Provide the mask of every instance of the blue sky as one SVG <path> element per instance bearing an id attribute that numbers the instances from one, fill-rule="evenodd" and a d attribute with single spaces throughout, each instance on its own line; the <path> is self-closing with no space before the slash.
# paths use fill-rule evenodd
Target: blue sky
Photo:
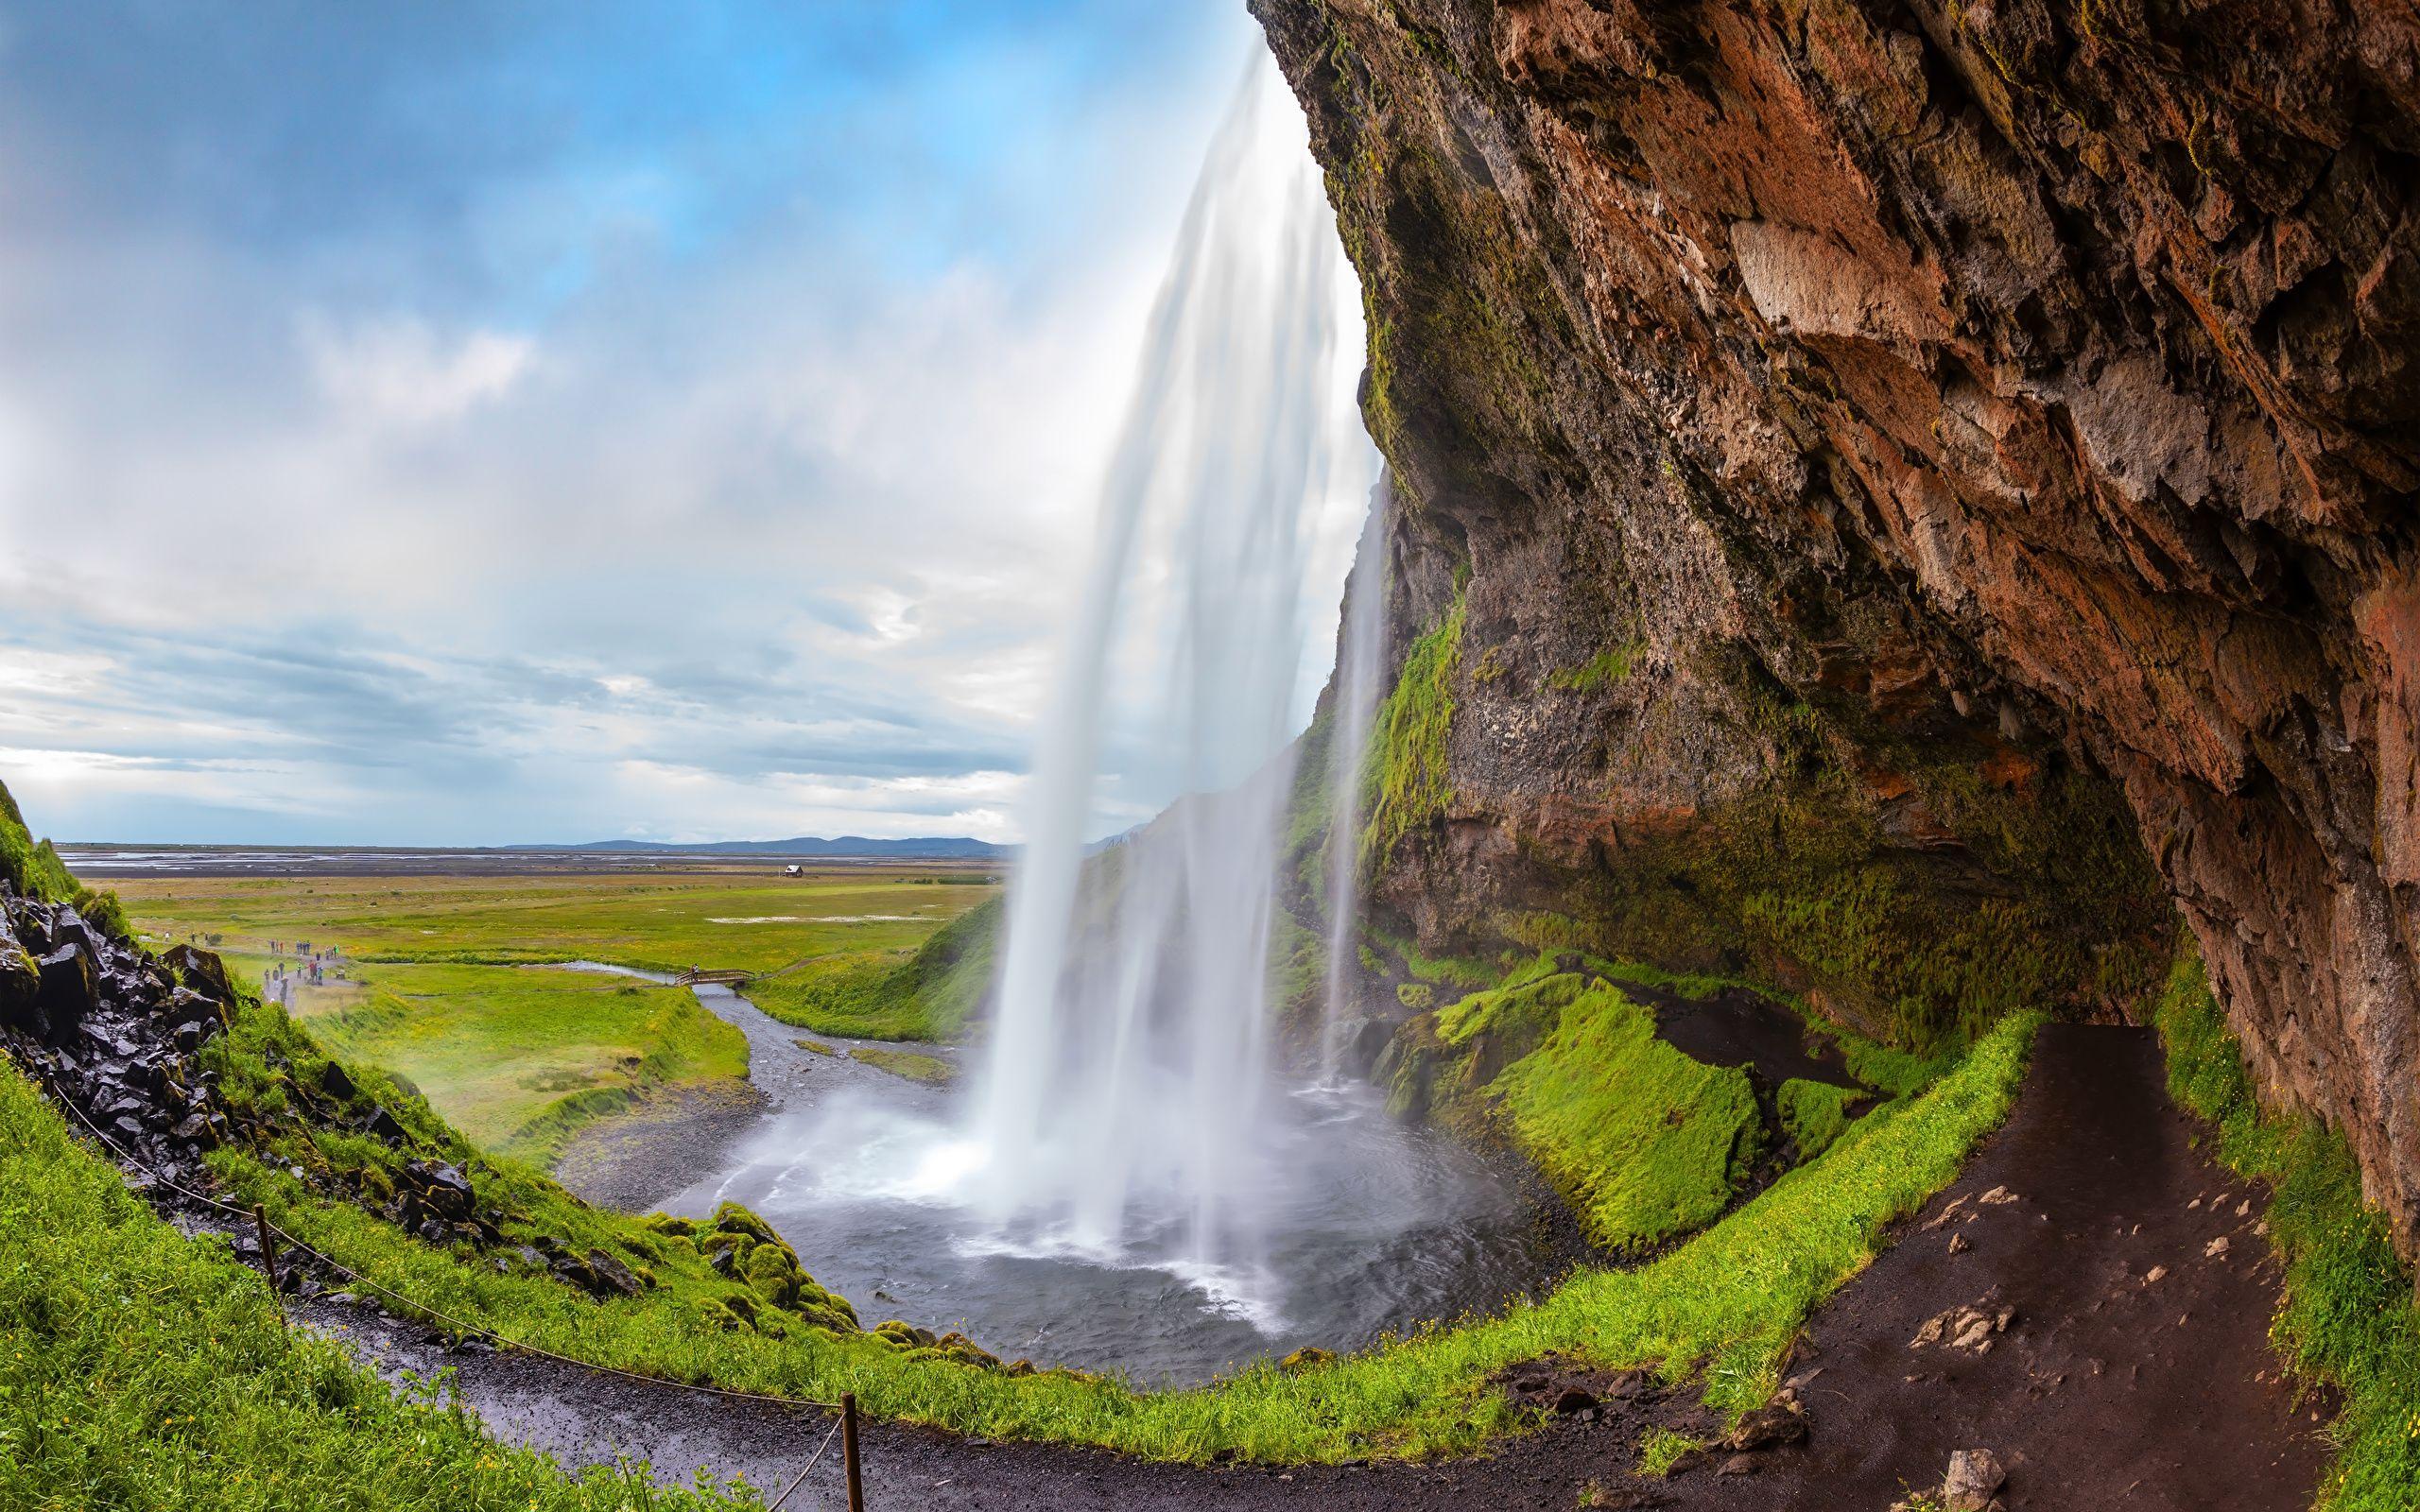
<path id="1" fill-rule="evenodd" d="M 1208 132 L 1258 39 L 1238 0 L 787 4 L 192 4 L 178 0 L 0 1 L 0 770 L 42 829 L 70 838 L 400 844 L 855 833 L 1012 835 L 1020 773 L 1142 319 Z M 1123 794 L 1132 814 L 1166 798 L 1140 785 Z"/>

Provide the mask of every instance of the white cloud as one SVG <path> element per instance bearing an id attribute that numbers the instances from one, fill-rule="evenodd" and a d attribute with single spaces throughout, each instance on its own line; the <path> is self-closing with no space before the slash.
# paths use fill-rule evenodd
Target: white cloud
<path id="1" fill-rule="evenodd" d="M 536 342 L 527 336 L 486 329 L 470 330 L 449 338 L 420 318 L 389 316 L 344 327 L 323 314 L 312 313 L 299 320 L 297 339 L 323 393 L 354 419 L 373 423 L 413 427 L 451 421 L 506 395 L 530 371 L 537 355 Z"/>

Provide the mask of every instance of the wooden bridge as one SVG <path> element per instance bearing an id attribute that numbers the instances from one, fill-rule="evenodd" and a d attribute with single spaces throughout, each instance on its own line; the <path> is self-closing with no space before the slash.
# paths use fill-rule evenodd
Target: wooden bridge
<path id="1" fill-rule="evenodd" d="M 752 980 L 755 973 L 743 970 L 693 968 L 679 974 L 673 981 L 674 986 L 692 987 L 702 985 L 712 985 L 736 988 Z"/>

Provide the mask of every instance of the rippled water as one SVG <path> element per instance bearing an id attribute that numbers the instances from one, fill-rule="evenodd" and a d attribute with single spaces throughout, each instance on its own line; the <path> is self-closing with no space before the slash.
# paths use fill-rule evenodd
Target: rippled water
<path id="1" fill-rule="evenodd" d="M 779 1119 L 751 1146 L 741 1166 L 685 1192 L 673 1210 L 700 1214 L 725 1196 L 745 1203 L 777 1225 L 817 1280 L 850 1297 L 868 1325 L 894 1315 L 934 1330 L 957 1328 L 1002 1357 L 1121 1372 L 1148 1385 L 1190 1383 L 1309 1344 L 1343 1351 L 1425 1320 L 1492 1310 L 1547 1280 L 1557 1257 L 1543 1212 L 1496 1169 L 1457 1145 L 1390 1120 L 1368 1089 L 1305 1089 L 1270 1099 L 1270 1126 L 1254 1156 L 1265 1258 L 1249 1270 L 1201 1266 L 1185 1260 L 1184 1213 L 1137 1209 L 1119 1242 L 1093 1243 L 1043 1217 L 1004 1231 L 982 1211 L 983 1153 L 967 1146 L 945 1098 L 886 1078 L 848 1088 L 819 1108 Z"/>

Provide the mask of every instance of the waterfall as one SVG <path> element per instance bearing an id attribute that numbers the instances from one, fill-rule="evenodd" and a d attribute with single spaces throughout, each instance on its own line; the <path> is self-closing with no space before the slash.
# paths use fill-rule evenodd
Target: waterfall
<path id="1" fill-rule="evenodd" d="M 1330 825 L 1328 838 L 1326 971 L 1322 1002 L 1321 1070 L 1330 1084 L 1341 1079 L 1342 1027 L 1352 1016 L 1352 986 L 1357 978 L 1359 850 L 1364 760 L 1377 699 L 1384 648 L 1386 587 L 1384 554 L 1391 490 L 1382 482 L 1363 527 L 1346 588 L 1330 719 Z"/>
<path id="2" fill-rule="evenodd" d="M 994 1022 L 962 1141 L 968 1184 L 1000 1245 L 1165 1265 L 1219 1293 L 1256 1263 L 1254 1185 L 1266 1180 L 1254 1130 L 1267 1090 L 1276 872 L 1322 525 L 1345 519 L 1329 498 L 1368 458 L 1337 363 L 1341 272 L 1333 226 L 1297 113 L 1263 59 L 1249 71 L 1212 142 L 1148 326 L 1136 386 L 1105 476 L 1095 547 L 1031 777 L 1025 853 L 1011 885 Z M 1111 743 L 1124 770 L 1158 773 L 1184 797 L 1104 853 L 1089 846 Z"/>

